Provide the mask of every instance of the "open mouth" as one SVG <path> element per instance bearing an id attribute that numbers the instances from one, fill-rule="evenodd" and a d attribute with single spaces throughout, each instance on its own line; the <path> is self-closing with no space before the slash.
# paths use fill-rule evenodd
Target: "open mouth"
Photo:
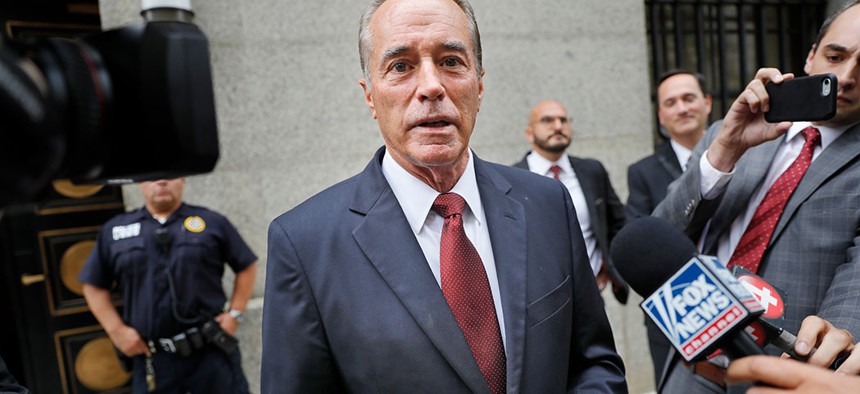
<path id="1" fill-rule="evenodd" d="M 441 121 L 424 122 L 417 125 L 419 127 L 428 127 L 430 128 L 445 127 L 451 124 L 450 122 L 439 120 Z"/>

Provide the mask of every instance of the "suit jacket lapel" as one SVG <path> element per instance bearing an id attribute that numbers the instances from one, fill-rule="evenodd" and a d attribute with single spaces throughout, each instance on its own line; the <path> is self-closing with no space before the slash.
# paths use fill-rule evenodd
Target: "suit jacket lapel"
<path id="1" fill-rule="evenodd" d="M 525 215 L 521 204 L 506 195 L 511 189 L 510 183 L 489 165 L 475 156 L 475 166 L 476 176 L 489 231 L 498 278 L 504 314 L 504 321 L 506 333 L 507 377 L 507 387 L 515 392 L 519 391 L 522 375 L 525 350 L 526 314 L 526 247 L 527 243 Z"/>
<path id="2" fill-rule="evenodd" d="M 707 253 L 714 253 L 719 237 L 730 230 L 731 224 L 735 219 L 747 206 L 755 190 L 764 180 L 777 149 L 783 142 L 782 137 L 752 148 L 746 152 L 736 166 L 735 173 L 727 187 L 721 204 L 713 218 L 703 251 Z"/>
<path id="3" fill-rule="evenodd" d="M 578 161 L 582 159 L 577 159 L 571 156 L 568 156 L 571 165 L 582 190 L 588 209 L 589 220 L 596 234 L 599 232 L 595 229 L 606 227 L 604 223 L 599 223 L 600 216 L 598 216 L 596 206 L 601 203 L 605 203 L 602 196 L 598 195 L 597 191 L 598 187 L 595 183 L 596 177 L 587 171 Z"/>
<path id="4" fill-rule="evenodd" d="M 673 179 L 677 179 L 682 173 L 682 169 L 674 150 L 673 150 L 670 142 L 667 141 L 656 148 L 656 156 L 658 161 L 667 173 L 671 175 Z"/>
<path id="5" fill-rule="evenodd" d="M 512 166 L 517 168 L 521 168 L 526 170 L 530 170 L 528 165 L 527 158 L 531 151 L 527 152 L 519 162 L 513 164 Z"/>
<path id="6" fill-rule="evenodd" d="M 831 176 L 848 163 L 860 155 L 860 125 L 856 125 L 846 131 L 838 138 L 830 144 L 810 166 L 787 203 L 781 216 L 770 242 L 774 242 L 801 204 Z"/>
<path id="7" fill-rule="evenodd" d="M 472 392 L 488 392 L 489 388 L 447 303 L 417 242 L 398 202 L 381 171 L 382 147 L 356 181 L 359 182 L 350 209 L 365 216 L 365 220 L 354 229 L 353 236 L 360 248 L 438 350 L 460 376 Z"/>

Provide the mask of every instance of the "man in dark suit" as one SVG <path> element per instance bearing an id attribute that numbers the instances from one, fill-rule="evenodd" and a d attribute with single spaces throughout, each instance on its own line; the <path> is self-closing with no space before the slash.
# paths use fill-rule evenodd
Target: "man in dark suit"
<path id="1" fill-rule="evenodd" d="M 562 185 L 520 170 L 480 160 L 468 147 L 483 92 L 479 34 L 471 6 L 464 0 L 392 0 L 375 2 L 362 18 L 358 45 L 365 77 L 360 81 L 369 110 L 378 122 L 385 144 L 361 173 L 324 191 L 274 220 L 270 227 L 263 324 L 262 393 L 354 392 L 359 393 L 490 393 L 627 392 L 624 373 L 589 265 L 570 196 Z"/>
<path id="2" fill-rule="evenodd" d="M 699 74 L 683 70 L 672 70 L 663 74 L 659 79 L 657 90 L 658 118 L 662 127 L 668 134 L 670 140 L 658 146 L 653 154 L 628 167 L 628 183 L 629 193 L 626 205 L 627 220 L 631 220 L 650 215 L 657 205 L 666 195 L 669 184 L 681 175 L 697 143 L 703 136 L 711 109 L 711 96 L 704 90 L 704 78 Z M 654 370 L 655 385 L 659 382 L 668 356 L 671 349 L 671 345 L 656 325 L 646 318 L 645 322 Z"/>
<path id="3" fill-rule="evenodd" d="M 611 185 L 607 172 L 601 163 L 595 160 L 564 155 L 572 140 L 572 129 L 567 111 L 559 102 L 548 100 L 536 105 L 531 112 L 525 134 L 533 149 L 520 161 L 514 164 L 515 167 L 526 169 L 537 174 L 560 180 L 566 187 L 572 198 L 588 252 L 589 260 L 600 290 L 604 288 L 607 282 L 611 283 L 614 296 L 622 304 L 626 303 L 629 293 L 629 287 L 615 269 L 610 258 L 609 249 L 611 241 L 625 223 L 624 207 Z"/>
<path id="4" fill-rule="evenodd" d="M 814 347 L 818 349 L 809 359 L 810 364 L 827 366 L 842 352 L 853 350 L 855 337 L 860 336 L 860 256 L 857 252 L 860 242 L 860 105 L 860 3 L 856 0 L 826 21 L 808 55 L 804 70 L 809 75 L 834 73 L 838 79 L 836 115 L 827 121 L 767 123 L 763 116 L 772 107 L 764 84 L 769 82 L 780 83 L 794 76 L 771 68 L 761 69 L 734 102 L 719 127 L 711 127 L 695 150 L 686 172 L 672 185 L 665 199 L 655 210 L 654 215 L 669 220 L 701 244 L 703 253 L 716 255 L 730 266 L 741 265 L 790 294 L 784 309 L 786 330 L 797 333 L 796 353 L 807 356 Z M 663 386 L 665 393 L 723 392 L 717 368 L 721 366 L 718 357 L 712 362 L 698 363 L 689 368 L 678 362 L 671 366 Z M 780 354 L 780 349 L 768 347 L 769 353 Z"/>
<path id="5" fill-rule="evenodd" d="M 628 168 L 628 180 L 629 196 L 625 207 L 628 220 L 650 215 L 653 210 L 664 199 L 669 184 L 681 175 L 696 145 L 704 134 L 711 109 L 712 98 L 705 89 L 703 76 L 697 73 L 676 69 L 667 72 L 660 76 L 657 89 L 658 119 L 661 126 L 669 136 L 669 140 L 655 148 L 655 153 L 635 163 Z"/>

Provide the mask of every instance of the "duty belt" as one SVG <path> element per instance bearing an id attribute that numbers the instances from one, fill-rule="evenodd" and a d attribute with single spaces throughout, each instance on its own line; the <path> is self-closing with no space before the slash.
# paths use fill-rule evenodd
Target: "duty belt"
<path id="1" fill-rule="evenodd" d="M 203 348 L 206 342 L 199 328 L 193 327 L 169 338 L 160 338 L 149 340 L 148 344 L 151 349 L 168 353 L 177 354 L 184 357 L 188 356 L 197 350 Z"/>

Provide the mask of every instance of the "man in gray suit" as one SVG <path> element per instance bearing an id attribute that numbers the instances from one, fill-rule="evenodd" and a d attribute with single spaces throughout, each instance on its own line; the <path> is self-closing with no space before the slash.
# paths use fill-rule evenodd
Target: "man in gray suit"
<path id="1" fill-rule="evenodd" d="M 587 249 L 590 262 L 600 290 L 608 283 L 612 284 L 613 295 L 621 304 L 625 304 L 629 295 L 629 287 L 614 267 L 609 254 L 609 248 L 612 240 L 625 223 L 624 207 L 612 186 L 607 171 L 598 160 L 570 156 L 565 154 L 572 141 L 572 130 L 571 121 L 564 106 L 557 101 L 547 100 L 537 104 L 531 111 L 528 125 L 525 129 L 525 136 L 532 145 L 532 151 L 527 153 L 522 160 L 514 164 L 515 167 L 526 169 L 537 174 L 556 179 L 563 183 L 571 195 Z"/>
<path id="2" fill-rule="evenodd" d="M 806 356 L 814 346 L 818 349 L 809 359 L 810 364 L 827 366 L 841 353 L 853 349 L 854 339 L 860 332 L 860 236 L 860 91 L 857 85 L 860 74 L 860 1 L 856 0 L 826 21 L 808 55 L 804 69 L 807 74 L 835 73 L 838 79 L 837 113 L 832 119 L 822 122 L 766 123 L 763 115 L 771 108 L 765 85 L 769 81 L 780 83 L 794 76 L 771 68 L 761 69 L 734 102 L 721 124 L 711 128 L 695 150 L 687 171 L 672 185 L 666 199 L 656 208 L 654 215 L 669 220 L 700 243 L 703 253 L 717 255 L 725 264 L 745 266 L 788 293 L 785 308 L 785 329 L 798 335 L 796 352 Z M 686 366 L 676 361 L 664 382 L 663 393 L 722 392 L 718 360 Z M 770 347 L 766 351 L 779 355 L 780 350 Z"/>

